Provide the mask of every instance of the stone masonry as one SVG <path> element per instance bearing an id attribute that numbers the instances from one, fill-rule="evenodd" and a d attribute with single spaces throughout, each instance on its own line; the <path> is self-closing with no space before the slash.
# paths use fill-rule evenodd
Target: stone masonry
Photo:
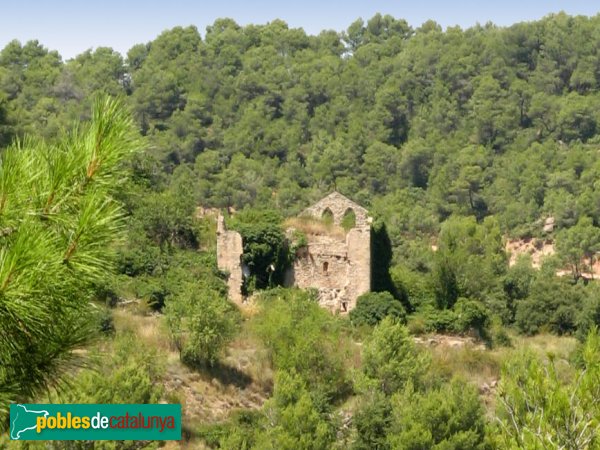
<path id="1" fill-rule="evenodd" d="M 355 214 L 355 226 L 347 231 L 343 237 L 334 233 L 306 234 L 307 245 L 298 249 L 292 265 L 286 274 L 286 286 L 296 286 L 303 289 L 310 288 L 318 289 L 319 304 L 333 312 L 347 313 L 356 306 L 357 297 L 371 289 L 371 243 L 370 234 L 371 220 L 366 210 L 338 192 L 333 192 L 304 211 L 300 216 L 311 216 L 319 220 L 326 215 L 332 217 L 333 225 L 340 226 L 345 215 L 351 212 Z M 241 293 L 242 275 L 241 257 L 242 253 L 242 238 L 238 233 L 226 230 L 221 215 L 218 220 L 217 241 L 218 268 L 229 273 L 228 286 L 231 299 L 240 304 L 243 300 Z"/>
<path id="2" fill-rule="evenodd" d="M 319 293 L 319 303 L 334 312 L 346 313 L 355 307 L 357 297 L 371 289 L 371 253 L 370 230 L 371 219 L 366 210 L 338 192 L 333 192 L 304 211 L 300 216 L 310 216 L 319 219 L 328 214 L 332 216 L 334 224 L 340 226 L 345 215 L 352 211 L 355 216 L 355 227 L 348 230 L 344 238 L 326 235 L 307 234 L 307 246 L 299 251 L 292 266 L 290 278 L 293 285 L 302 288 L 317 288 Z"/>
<path id="3" fill-rule="evenodd" d="M 219 269 L 228 273 L 228 282 L 227 280 L 229 295 L 230 299 L 236 303 L 241 304 L 243 300 L 241 290 L 243 278 L 241 257 L 243 253 L 243 244 L 241 235 L 237 231 L 226 230 L 224 222 L 224 217 L 219 214 L 217 220 L 217 264 Z"/>

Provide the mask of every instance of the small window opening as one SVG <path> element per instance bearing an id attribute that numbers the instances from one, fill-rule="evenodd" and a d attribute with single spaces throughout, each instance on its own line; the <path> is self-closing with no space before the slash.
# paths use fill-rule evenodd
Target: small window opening
<path id="1" fill-rule="evenodd" d="M 329 264 L 326 260 L 324 263 L 323 261 L 323 265 L 322 267 L 323 273 L 327 273 L 328 272 Z"/>
<path id="2" fill-rule="evenodd" d="M 342 310 L 343 312 L 347 312 L 348 303 L 344 301 L 343 303 L 342 301 L 341 307 L 342 305 Z"/>
<path id="3" fill-rule="evenodd" d="M 341 225 L 344 229 L 346 231 L 350 230 L 356 226 L 356 215 L 353 209 L 349 208 L 345 211 L 345 212 L 343 217 L 341 221 Z"/>
<path id="4" fill-rule="evenodd" d="M 334 219 L 333 212 L 328 208 L 327 208 L 323 211 L 322 215 L 322 219 L 323 223 L 327 225 L 331 225 L 334 223 Z"/>

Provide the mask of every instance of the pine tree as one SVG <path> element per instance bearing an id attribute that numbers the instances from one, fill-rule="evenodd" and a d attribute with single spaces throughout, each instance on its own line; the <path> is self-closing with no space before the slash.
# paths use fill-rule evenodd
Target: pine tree
<path id="1" fill-rule="evenodd" d="M 126 177 L 124 159 L 139 148 L 132 121 L 120 101 L 103 97 L 96 100 L 90 122 L 62 135 L 54 144 L 29 138 L 16 142 L 0 154 L 0 423 L 5 423 L 4 416 L 10 402 L 30 400 L 45 390 L 59 385 L 62 376 L 82 362 L 81 353 L 74 351 L 84 347 L 94 336 L 93 286 L 107 276 L 111 268 L 113 243 L 120 238 L 123 224 L 123 213 L 113 194 Z"/>

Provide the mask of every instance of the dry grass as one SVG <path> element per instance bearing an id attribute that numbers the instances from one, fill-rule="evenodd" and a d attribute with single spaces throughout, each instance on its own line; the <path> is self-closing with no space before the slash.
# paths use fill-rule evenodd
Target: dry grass
<path id="1" fill-rule="evenodd" d="M 169 340 L 168 333 L 164 324 L 159 315 L 142 315 L 136 314 L 128 309 L 115 309 L 113 312 L 114 325 L 117 330 L 124 330 L 133 332 L 138 338 L 150 347 L 156 349 L 161 353 L 168 354 L 174 352 Z"/>
<path id="2" fill-rule="evenodd" d="M 284 226 L 286 229 L 293 228 L 308 235 L 316 235 L 329 236 L 339 238 L 344 238 L 346 235 L 346 231 L 340 226 L 311 217 L 302 216 L 300 217 L 296 217 L 285 219 Z"/>
<path id="3" fill-rule="evenodd" d="M 500 381 L 502 368 L 505 363 L 521 355 L 523 351 L 530 351 L 547 361 L 549 355 L 553 355 L 560 378 L 567 380 L 573 376 L 573 368 L 569 361 L 570 356 L 576 348 L 577 342 L 574 338 L 545 334 L 529 337 L 512 334 L 510 335 L 514 347 L 509 348 L 505 347 L 491 350 L 483 349 L 479 346 L 469 344 L 457 347 L 450 347 L 444 344 L 429 348 L 432 361 L 432 368 L 434 373 L 447 379 L 457 376 L 467 381 L 478 389 L 488 414 L 492 415 L 495 408 L 496 383 Z"/>
<path id="4" fill-rule="evenodd" d="M 273 380 L 272 368 L 266 352 L 244 326 L 239 335 L 227 349 L 226 355 L 215 368 L 191 368 L 181 363 L 178 352 L 170 343 L 168 332 L 163 316 L 159 314 L 146 315 L 133 304 L 128 307 L 112 310 L 116 331 L 131 331 L 145 344 L 156 349 L 166 362 L 162 380 L 164 391 L 162 400 L 171 403 L 180 403 L 182 407 L 184 429 L 190 432 L 190 442 L 178 442 L 165 448 L 201 449 L 206 447 L 194 436 L 194 430 L 201 426 L 226 420 L 231 412 L 241 409 L 259 409 L 271 392 Z"/>
<path id="5" fill-rule="evenodd" d="M 434 371 L 445 377 L 450 378 L 453 376 L 458 376 L 473 383 L 478 386 L 484 383 L 488 383 L 499 378 L 503 359 L 502 354 L 494 351 L 483 350 L 469 345 L 455 348 L 451 348 L 444 346 L 438 346 L 431 349 L 432 364 Z"/>
<path id="6" fill-rule="evenodd" d="M 553 355 L 559 360 L 568 360 L 575 349 L 577 345 L 577 341 L 574 337 L 562 336 L 558 336 L 550 334 L 541 334 L 529 337 L 523 336 L 511 336 L 515 350 L 523 349 L 527 349 L 537 353 L 540 357 L 545 358 L 549 355 Z"/>
<path id="7" fill-rule="evenodd" d="M 502 366 L 507 361 L 526 350 L 537 354 L 540 358 L 547 359 L 551 354 L 557 363 L 563 365 L 568 365 L 570 356 L 576 348 L 577 342 L 575 338 L 545 334 L 530 337 L 513 334 L 511 338 L 513 345 L 512 349 L 506 347 L 490 350 L 485 350 L 478 346 L 471 344 L 455 347 L 450 347 L 446 345 L 440 345 L 430 348 L 433 366 L 439 373 L 447 376 L 458 375 L 477 384 L 499 379 Z"/>

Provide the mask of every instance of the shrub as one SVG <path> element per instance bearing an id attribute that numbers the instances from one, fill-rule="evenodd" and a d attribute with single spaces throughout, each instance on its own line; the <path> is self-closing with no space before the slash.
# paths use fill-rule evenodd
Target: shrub
<path id="1" fill-rule="evenodd" d="M 438 389 L 422 393 L 414 390 L 410 385 L 403 391 L 395 395 L 392 399 L 392 411 L 391 422 L 387 436 L 389 448 L 401 450 L 418 449 L 484 449 L 485 431 L 484 411 L 475 389 L 462 381 L 455 380 L 451 383 L 444 385 Z"/>
<path id="2" fill-rule="evenodd" d="M 501 318 L 496 317 L 491 320 L 490 332 L 491 344 L 494 347 L 512 347 L 512 341 L 510 337 L 502 323 Z"/>
<path id="3" fill-rule="evenodd" d="M 201 426 L 197 433 L 198 437 L 202 439 L 211 448 L 236 449 L 249 449 L 253 447 L 255 438 L 256 431 L 260 428 L 263 415 L 260 411 L 252 410 L 238 410 L 231 413 L 226 423 L 209 424 Z"/>
<path id="4" fill-rule="evenodd" d="M 441 310 L 437 309 L 428 309 L 424 312 L 425 322 L 425 328 L 427 332 L 453 333 L 457 331 L 456 323 L 457 319 L 456 313 L 452 310 L 444 309 Z"/>
<path id="5" fill-rule="evenodd" d="M 477 332 L 480 337 L 484 337 L 486 333 L 486 329 L 489 324 L 489 316 L 484 306 L 479 302 L 460 297 L 454 307 L 455 315 L 456 313 L 455 327 L 455 331 L 462 332 L 466 332 L 473 330 Z"/>
<path id="6" fill-rule="evenodd" d="M 396 290 L 403 296 L 407 298 L 413 309 L 420 309 L 426 306 L 435 304 L 435 292 L 431 283 L 430 276 L 423 273 L 412 271 L 407 267 L 402 265 L 396 265 L 390 271 L 391 278 Z"/>
<path id="7" fill-rule="evenodd" d="M 320 307 L 311 294 L 297 289 L 287 289 L 279 288 L 262 293 L 260 299 L 262 308 L 260 312 L 253 320 L 252 326 L 270 352 L 270 357 L 275 369 L 279 371 L 293 371 L 305 381 L 310 390 L 326 399 L 341 396 L 349 390 L 349 384 L 345 372 L 346 357 L 349 352 L 348 341 L 342 333 L 342 321 Z"/>
<path id="8" fill-rule="evenodd" d="M 335 430 L 329 415 L 323 412 L 314 401 L 304 379 L 293 372 L 279 372 L 276 377 L 273 397 L 265 403 L 263 410 L 265 417 L 265 424 L 256 435 L 256 445 L 253 447 L 268 450 L 292 450 L 301 449 L 312 450 L 331 449 L 336 437 Z M 226 448 L 235 448 L 228 445 Z M 231 445 L 231 440 L 226 443 Z"/>
<path id="9" fill-rule="evenodd" d="M 107 341 L 108 345 L 100 351 L 94 348 L 91 353 L 92 367 L 81 371 L 73 381 L 70 389 L 64 391 L 61 401 L 83 403 L 154 403 L 159 400 L 162 390 L 159 380 L 164 363 L 155 350 L 142 343 L 132 332 L 118 332 L 114 339 Z"/>
<path id="10" fill-rule="evenodd" d="M 391 420 L 391 406 L 389 397 L 378 391 L 374 391 L 363 397 L 362 401 L 353 417 L 353 423 L 356 430 L 356 438 L 351 446 L 352 450 L 360 450 L 383 449 L 388 448 L 386 441 L 386 433 Z"/>
<path id="11" fill-rule="evenodd" d="M 600 328 L 600 297 L 596 296 L 593 290 L 590 295 L 586 298 L 577 318 L 577 336 L 580 341 L 584 341 L 590 330 L 595 326 Z"/>
<path id="12" fill-rule="evenodd" d="M 551 356 L 548 361 L 542 360 L 531 352 L 518 354 L 509 359 L 502 371 L 501 382 L 497 397 L 498 411 L 498 418 L 501 422 L 499 429 L 504 442 L 502 448 L 543 448 L 594 449 L 598 448 L 598 417 L 600 417 L 599 389 L 600 371 L 600 338 L 596 329 L 592 329 L 587 338 L 580 352 L 580 367 L 566 381 L 560 375 L 557 358 Z"/>
<path id="13" fill-rule="evenodd" d="M 282 219 L 277 213 L 270 211 L 261 211 L 248 209 L 239 213 L 228 221 L 228 226 L 241 234 L 243 242 L 243 252 L 242 259 L 250 271 L 250 277 L 244 279 L 243 292 L 249 294 L 255 289 L 263 289 L 282 284 L 285 270 L 290 264 L 290 254 L 286 241 L 284 232 L 281 225 Z"/>
<path id="14" fill-rule="evenodd" d="M 165 308 L 167 322 L 173 341 L 180 352 L 180 357 L 184 363 L 192 365 L 213 365 L 226 345 L 234 336 L 238 328 L 240 318 L 239 313 L 234 306 L 224 298 L 212 291 L 199 290 L 193 287 L 189 287 L 179 294 L 171 298 Z"/>
<path id="15" fill-rule="evenodd" d="M 565 281 L 554 276 L 545 274 L 539 276 L 532 284 L 529 297 L 517 303 L 515 319 L 515 323 L 520 332 L 530 335 L 535 334 L 547 327 L 551 331 L 558 334 L 566 334 L 574 331 L 578 306 L 582 301 L 582 292 L 579 286 L 570 285 Z"/>
<path id="16" fill-rule="evenodd" d="M 406 323 L 406 312 L 401 302 L 397 300 L 388 292 L 369 292 L 358 297 L 356 307 L 350 312 L 349 316 L 352 323 L 356 325 L 368 325 L 373 326 L 377 324 L 387 316 L 393 317 L 402 323 Z"/>
<path id="17" fill-rule="evenodd" d="M 418 385 L 427 369 L 429 363 L 426 354 L 420 352 L 415 346 L 405 326 L 390 317 L 386 317 L 374 330 L 372 335 L 365 344 L 363 356 L 363 370 L 369 384 L 376 387 L 388 396 L 401 389 L 409 382 Z"/>

